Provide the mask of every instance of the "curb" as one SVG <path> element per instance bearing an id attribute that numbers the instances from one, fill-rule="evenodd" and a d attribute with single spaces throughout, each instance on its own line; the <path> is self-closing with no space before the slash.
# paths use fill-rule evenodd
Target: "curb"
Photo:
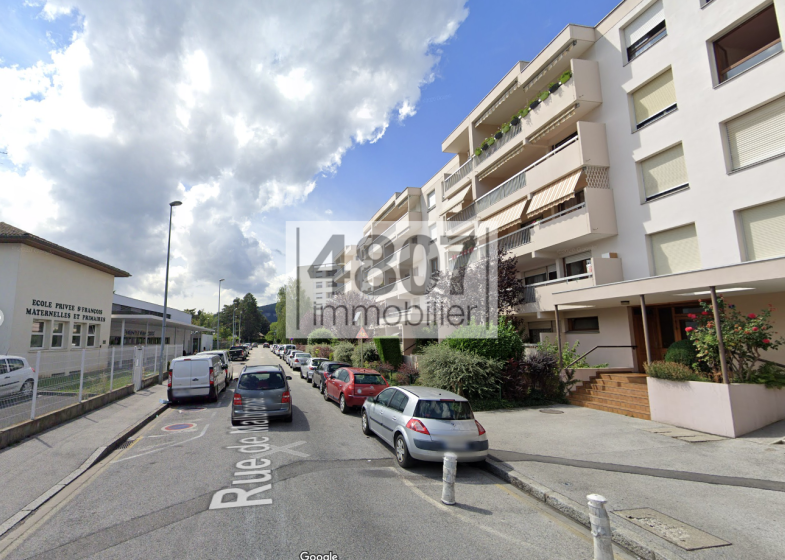
<path id="1" fill-rule="evenodd" d="M 72 472 L 63 479 L 19 511 L 0 525 L 0 539 L 12 529 L 34 512 L 42 505 L 51 499 L 90 468 L 104 459 L 117 449 L 120 445 L 140 430 L 167 409 L 169 405 L 168 403 L 160 406 L 141 420 L 124 431 L 113 439 L 110 443 L 95 450 L 88 459 L 83 462 L 81 466 Z"/>
<path id="2" fill-rule="evenodd" d="M 522 475 L 507 463 L 487 458 L 482 467 L 495 476 L 507 482 L 536 499 L 550 506 L 571 519 L 586 527 L 591 528 L 588 512 L 588 507 L 578 503 L 565 496 Z M 655 545 L 641 542 L 638 535 L 624 528 L 613 527 L 612 532 L 612 539 L 614 543 L 632 553 L 643 560 L 685 560 L 681 556 Z"/>

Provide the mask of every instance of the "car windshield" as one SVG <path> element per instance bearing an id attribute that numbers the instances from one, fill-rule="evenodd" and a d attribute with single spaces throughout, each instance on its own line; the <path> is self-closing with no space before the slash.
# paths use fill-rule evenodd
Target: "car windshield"
<path id="1" fill-rule="evenodd" d="M 238 383 L 238 388 L 242 390 L 268 390 L 281 389 L 285 388 L 285 380 L 283 375 L 278 371 L 272 371 L 268 372 L 247 372 L 242 375 Z"/>
<path id="2" fill-rule="evenodd" d="M 415 417 L 426 419 L 453 420 L 470 420 L 474 418 L 469 402 L 463 401 L 419 400 L 414 413 Z"/>
<path id="3" fill-rule="evenodd" d="M 330 364 L 328 367 L 328 371 L 331 373 L 342 367 L 344 367 L 347 365 L 343 364 Z"/>
<path id="4" fill-rule="evenodd" d="M 385 385 L 384 380 L 381 375 L 373 374 L 363 374 L 355 373 L 354 378 L 355 384 L 380 385 Z"/>
<path id="5" fill-rule="evenodd" d="M 310 358 L 310 354 L 300 353 L 299 353 L 294 356 L 298 359 L 308 359 Z"/>

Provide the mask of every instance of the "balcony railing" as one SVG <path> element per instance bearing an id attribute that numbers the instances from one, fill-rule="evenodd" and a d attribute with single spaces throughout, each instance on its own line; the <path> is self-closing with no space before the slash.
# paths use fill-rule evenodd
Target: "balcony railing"
<path id="1" fill-rule="evenodd" d="M 527 244 L 531 242 L 531 235 L 532 225 L 515 231 L 486 244 L 480 246 L 480 254 L 482 258 L 486 257 L 490 254 L 495 254 L 498 249 L 505 251 L 510 251 L 516 248 Z"/>
<path id="2" fill-rule="evenodd" d="M 445 193 L 469 174 L 474 168 L 474 157 L 471 157 L 469 160 L 459 167 L 460 168 L 443 181 L 443 194 Z"/>
<path id="3" fill-rule="evenodd" d="M 448 232 L 453 230 L 461 224 L 470 220 L 476 216 L 476 207 L 474 203 L 472 204 L 447 220 L 446 229 Z"/>
<path id="4" fill-rule="evenodd" d="M 483 151 L 480 155 L 475 157 L 476 160 L 475 167 L 480 165 L 491 157 L 494 153 L 498 151 L 505 145 L 522 131 L 522 124 L 520 121 L 519 124 L 511 127 L 511 129 L 486 150 Z"/>
<path id="5" fill-rule="evenodd" d="M 565 210 L 559 212 L 551 216 L 549 216 L 535 223 L 540 226 L 561 217 L 565 215 L 579 210 L 586 207 L 586 203 L 584 202 L 569 208 Z"/>
<path id="6" fill-rule="evenodd" d="M 477 199 L 474 203 L 477 207 L 477 214 L 490 207 L 517 191 L 526 186 L 525 170 L 520 172 L 481 197 Z"/>

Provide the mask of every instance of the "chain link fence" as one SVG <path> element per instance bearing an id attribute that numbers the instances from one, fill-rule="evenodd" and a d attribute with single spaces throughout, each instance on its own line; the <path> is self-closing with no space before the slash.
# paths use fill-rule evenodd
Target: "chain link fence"
<path id="1" fill-rule="evenodd" d="M 138 377 L 137 388 L 141 387 L 142 380 L 157 376 L 161 362 L 161 346 L 143 346 L 139 347 L 113 347 L 90 350 L 51 353 L 39 352 L 33 355 L 32 372 L 28 370 L 14 385 L 8 385 L 9 390 L 0 385 L 0 429 L 14 425 L 126 386 L 134 384 L 134 374 Z M 172 359 L 183 355 L 183 345 L 166 345 L 163 359 L 166 371 Z"/>

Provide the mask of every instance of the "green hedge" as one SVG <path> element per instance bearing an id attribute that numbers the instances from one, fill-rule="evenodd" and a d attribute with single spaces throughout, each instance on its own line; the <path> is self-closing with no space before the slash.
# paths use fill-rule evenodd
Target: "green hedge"
<path id="1" fill-rule="evenodd" d="M 489 329 L 484 325 L 473 324 L 456 329 L 445 341 L 450 348 L 466 352 L 470 352 L 483 357 L 505 361 L 512 359 L 519 359 L 523 352 L 523 343 L 512 322 L 501 316 L 498 327 L 493 325 Z"/>
<path id="2" fill-rule="evenodd" d="M 329 329 L 325 328 L 317 328 L 309 334 L 308 339 L 308 344 L 311 345 L 328 344 L 332 344 L 334 340 L 334 335 Z"/>
<path id="3" fill-rule="evenodd" d="M 379 360 L 390 364 L 397 369 L 403 361 L 400 345 L 400 338 L 392 336 L 386 337 L 375 337 L 374 340 L 375 346 L 379 356 Z"/>
<path id="4" fill-rule="evenodd" d="M 688 367 L 691 367 L 697 360 L 697 352 L 692 342 L 688 339 L 683 339 L 685 340 L 677 341 L 670 345 L 665 355 L 664 362 L 678 363 Z"/>

